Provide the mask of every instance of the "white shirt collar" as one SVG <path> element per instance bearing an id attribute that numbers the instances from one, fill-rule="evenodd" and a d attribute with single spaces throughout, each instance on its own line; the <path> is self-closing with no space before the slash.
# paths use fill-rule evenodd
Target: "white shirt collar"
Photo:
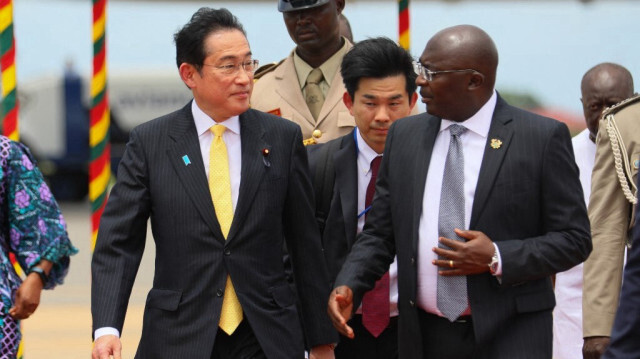
<path id="1" fill-rule="evenodd" d="M 209 130 L 213 125 L 217 124 L 216 122 L 199 108 L 195 100 L 193 100 L 191 108 L 193 116 L 197 131 L 198 136 L 200 136 Z M 227 129 L 235 134 L 240 134 L 239 116 L 233 116 L 219 124 L 223 124 Z"/>
<path id="2" fill-rule="evenodd" d="M 370 172 L 371 168 L 371 163 L 375 157 L 382 156 L 379 154 L 368 145 L 363 138 L 358 128 L 356 126 L 356 132 L 358 152 L 358 164 L 359 170 L 366 174 Z"/>
<path id="3" fill-rule="evenodd" d="M 475 114 L 465 121 L 460 123 L 445 119 L 442 119 L 440 128 L 440 132 L 446 129 L 453 124 L 459 124 L 465 127 L 469 130 L 485 138 L 487 137 L 490 128 L 491 122 L 497 101 L 497 94 L 495 90 L 490 98 Z"/>

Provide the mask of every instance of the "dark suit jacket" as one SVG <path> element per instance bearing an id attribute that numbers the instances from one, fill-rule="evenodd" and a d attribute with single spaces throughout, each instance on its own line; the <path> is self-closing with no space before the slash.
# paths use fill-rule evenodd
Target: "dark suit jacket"
<path id="1" fill-rule="evenodd" d="M 357 162 L 357 147 L 353 136 L 355 129 L 348 134 L 329 142 L 340 142 L 335 151 L 329 154 L 329 161 L 333 161 L 333 166 L 335 177 L 330 205 L 322 235 L 322 241 L 331 283 L 333 283 L 356 239 L 357 225 L 358 185 Z M 317 180 L 316 172 L 325 170 L 319 150 L 325 146 L 331 146 L 327 143 L 313 146 L 309 146 L 309 164 L 313 178 Z"/>
<path id="2" fill-rule="evenodd" d="M 640 216 L 636 215 L 633 232 L 632 245 L 624 271 L 624 276 L 622 288 L 620 296 L 620 304 L 617 311 L 612 331 L 610 344 L 602 359 L 633 359 L 640 358 L 640 342 L 637 335 L 640 331 Z M 640 205 L 637 205 L 635 214 L 640 213 Z M 640 186 L 640 176 L 639 181 Z"/>
<path id="3" fill-rule="evenodd" d="M 307 169 L 307 159 L 299 127 L 280 118 L 253 110 L 240 114 L 242 159 L 241 180 L 237 207 L 227 240 L 222 235 L 211 200 L 190 103 L 183 109 L 134 128 L 119 169 L 117 181 L 102 218 L 92 265 L 92 309 L 94 329 L 109 326 L 121 330 L 131 289 L 144 248 L 147 223 L 149 216 L 156 246 L 155 273 L 153 287 L 147 296 L 142 335 L 136 358 L 210 358 L 218 326 L 226 279 L 230 275 L 243 310 L 265 354 L 270 358 L 300 358 L 303 354 L 303 335 L 292 292 L 286 281 L 282 260 L 283 239 L 291 253 L 305 334 L 310 346 L 338 341 L 326 313 L 326 300 L 330 289 L 313 212 L 312 186 Z M 270 150 L 268 157 L 262 156 L 265 148 Z M 191 160 L 187 166 L 183 159 L 185 155 Z"/>
<path id="4" fill-rule="evenodd" d="M 471 216 L 470 229 L 482 231 L 498 245 L 501 255 L 503 272 L 501 284 L 488 272 L 468 277 L 468 290 L 476 342 L 485 346 L 499 336 L 511 343 L 492 349 L 492 358 L 540 357 L 527 355 L 529 338 L 538 338 L 533 343 L 545 343 L 544 353 L 551 357 L 551 310 L 556 305 L 549 275 L 567 269 L 583 261 L 591 251 L 589 225 L 568 129 L 564 124 L 514 108 L 498 97 L 478 180 Z M 426 255 L 417 253 L 419 224 L 426 178 L 434 142 L 440 127 L 440 119 L 425 113 L 396 121 L 390 129 L 377 182 L 375 198 L 364 229 L 359 236 L 336 281 L 336 286 L 347 285 L 354 290 L 354 308 L 358 306 L 363 295 L 387 269 L 397 253 L 399 289 L 399 346 L 401 358 L 422 358 L 421 334 L 416 305 L 417 261 Z M 538 327 L 525 324 L 522 319 L 540 315 Z M 491 139 L 499 139 L 503 143 L 496 150 L 489 145 Z"/>

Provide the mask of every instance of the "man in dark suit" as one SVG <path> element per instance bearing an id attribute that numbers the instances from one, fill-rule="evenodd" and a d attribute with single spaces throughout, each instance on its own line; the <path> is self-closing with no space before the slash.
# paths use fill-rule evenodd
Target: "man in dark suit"
<path id="1" fill-rule="evenodd" d="M 328 203 L 327 210 L 318 207 L 317 212 L 322 214 L 318 221 L 325 224 L 321 238 L 332 281 L 336 277 L 359 232 L 361 231 L 373 196 L 375 181 L 389 126 L 397 119 L 409 116 L 417 98 L 415 80 L 417 76 L 412 68 L 412 56 L 388 38 L 372 38 L 357 43 L 342 59 L 341 72 L 347 92 L 343 96 L 344 103 L 354 117 L 357 127 L 351 133 L 323 144 L 309 147 L 311 173 L 313 177 L 317 203 Z M 376 289 L 368 294 L 363 305 L 349 323 L 357 334 L 353 340 L 342 336 L 335 352 L 336 358 L 394 359 L 398 357 L 397 330 L 397 268 L 394 262 L 385 277 L 379 283 Z"/>
<path id="2" fill-rule="evenodd" d="M 147 223 L 149 216 L 156 246 L 155 282 L 147 298 L 142 334 L 136 358 L 301 358 L 304 351 L 304 338 L 311 349 L 311 358 L 333 358 L 332 345 L 338 339 L 324 311 L 323 297 L 329 292 L 329 282 L 313 213 L 312 190 L 300 128 L 280 118 L 248 109 L 256 66 L 241 23 L 227 10 L 201 8 L 175 36 L 179 73 L 195 99 L 180 110 L 142 125 L 133 130 L 118 172 L 118 179 L 103 215 L 92 263 L 92 309 L 95 338 L 93 358 L 120 357 L 121 345 L 119 339 L 131 289 L 144 248 Z M 302 329 L 291 290 L 286 280 L 282 262 L 283 239 L 287 244 L 293 265 L 302 316 Z"/>
<path id="3" fill-rule="evenodd" d="M 388 135 L 372 208 L 365 225 L 337 278 L 329 302 L 329 312 L 336 327 L 343 335 L 352 337 L 354 333 L 347 323 L 352 311 L 397 255 L 399 291 L 399 358 L 492 358 L 551 358 L 552 312 L 555 303 L 550 276 L 584 261 L 591 249 L 588 221 L 568 130 L 565 124 L 509 106 L 494 90 L 498 57 L 494 43 L 484 31 L 474 26 L 462 25 L 442 30 L 431 38 L 415 67 L 419 75 L 417 82 L 428 113 L 399 120 L 392 125 Z"/>

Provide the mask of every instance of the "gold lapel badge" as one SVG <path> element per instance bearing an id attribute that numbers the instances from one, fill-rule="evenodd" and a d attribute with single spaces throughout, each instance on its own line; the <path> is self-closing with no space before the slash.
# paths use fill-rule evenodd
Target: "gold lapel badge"
<path id="1" fill-rule="evenodd" d="M 502 141 L 498 139 L 491 139 L 491 143 L 490 144 L 491 148 L 495 149 L 499 149 L 501 147 L 502 143 Z"/>

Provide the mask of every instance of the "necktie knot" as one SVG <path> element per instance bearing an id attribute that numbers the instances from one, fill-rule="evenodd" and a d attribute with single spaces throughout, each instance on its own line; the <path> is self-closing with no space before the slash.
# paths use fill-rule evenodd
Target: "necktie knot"
<path id="1" fill-rule="evenodd" d="M 214 135 L 216 137 L 222 137 L 223 133 L 226 131 L 226 127 L 224 125 L 216 124 L 210 128 L 210 130 Z"/>
<path id="2" fill-rule="evenodd" d="M 323 74 L 320 68 L 314 68 L 309 74 L 306 81 L 307 84 L 317 84 L 322 81 L 323 77 Z"/>
<path id="3" fill-rule="evenodd" d="M 449 127 L 449 131 L 451 135 L 451 136 L 455 136 L 458 137 L 465 132 L 466 132 L 467 128 L 461 125 L 453 124 L 450 126 Z"/>

